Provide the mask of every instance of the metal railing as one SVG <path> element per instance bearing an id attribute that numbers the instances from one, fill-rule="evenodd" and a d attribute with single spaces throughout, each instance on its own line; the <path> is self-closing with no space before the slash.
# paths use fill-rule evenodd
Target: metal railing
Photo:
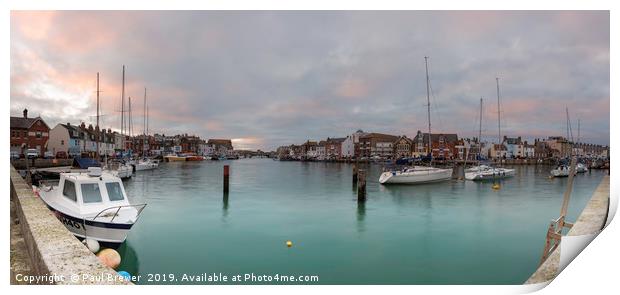
<path id="1" fill-rule="evenodd" d="M 138 219 L 141 214 L 141 213 L 147 205 L 146 203 L 142 203 L 144 204 L 127 205 L 115 206 L 104 209 L 99 212 L 95 217 L 90 220 L 94 221 L 98 218 L 103 216 L 102 214 L 105 212 L 116 209 L 115 213 L 114 214 L 109 222 L 112 223 L 122 208 L 131 208 L 129 207 L 137 208 L 138 211 L 136 216 L 136 220 L 133 221 L 133 223 L 137 222 Z"/>

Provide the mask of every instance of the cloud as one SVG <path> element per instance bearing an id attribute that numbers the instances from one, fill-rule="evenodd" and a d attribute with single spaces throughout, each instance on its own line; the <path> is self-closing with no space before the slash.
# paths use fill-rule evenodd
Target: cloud
<path id="1" fill-rule="evenodd" d="M 433 131 L 455 132 L 464 137 L 477 136 L 479 97 L 485 101 L 483 134 L 490 139 L 495 138 L 497 121 L 495 77 L 500 77 L 503 133 L 528 138 L 565 134 L 565 107 L 569 108 L 574 124 L 580 117 L 582 136 L 592 142 L 609 144 L 609 11 L 321 11 L 65 11 L 41 12 L 12 11 L 11 16 L 11 113 L 17 115 L 26 107 L 34 114 L 41 114 L 50 126 L 60 122 L 95 121 L 95 74 L 101 72 L 102 124 L 116 129 L 120 128 L 121 65 L 126 64 L 126 95 L 132 97 L 134 130 L 142 130 L 143 91 L 147 88 L 151 131 L 162 133 L 187 133 L 209 138 L 235 138 L 237 143 L 247 148 L 273 149 L 279 145 L 350 134 L 357 129 L 411 135 L 426 128 L 426 88 L 424 56 L 429 56 Z"/>

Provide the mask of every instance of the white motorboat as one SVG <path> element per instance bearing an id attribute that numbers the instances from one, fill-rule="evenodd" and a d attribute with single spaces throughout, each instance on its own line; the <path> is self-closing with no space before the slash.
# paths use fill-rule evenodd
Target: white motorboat
<path id="1" fill-rule="evenodd" d="M 559 165 L 558 167 L 552 170 L 551 170 L 550 174 L 554 177 L 568 177 L 570 173 L 570 167 L 566 165 Z M 576 171 L 575 174 L 577 173 Z"/>
<path id="2" fill-rule="evenodd" d="M 133 166 L 129 164 L 121 162 L 111 162 L 106 165 L 105 170 L 107 171 L 116 177 L 118 177 L 121 179 L 128 179 L 132 177 L 133 173 Z"/>
<path id="3" fill-rule="evenodd" d="M 515 169 L 504 168 L 498 167 L 491 167 L 484 165 L 480 165 L 482 166 L 478 166 L 478 170 L 470 171 L 465 171 L 465 180 L 492 180 L 506 178 L 511 177 L 515 175 Z"/>
<path id="4" fill-rule="evenodd" d="M 588 168 L 585 164 L 581 163 L 578 163 L 576 166 L 576 172 L 579 173 L 583 173 L 588 172 Z"/>
<path id="5" fill-rule="evenodd" d="M 150 159 L 146 158 L 137 162 L 134 167 L 136 171 L 150 170 L 158 168 L 159 163 L 155 160 Z"/>
<path id="6" fill-rule="evenodd" d="M 131 205 L 129 202 L 121 179 L 97 167 L 90 167 L 87 172 L 81 172 L 61 173 L 57 185 L 42 183 L 34 190 L 65 226 L 70 231 L 79 238 L 90 238 L 109 245 L 116 246 L 124 242 L 130 229 L 137 221 L 146 204 Z"/>
<path id="7" fill-rule="evenodd" d="M 449 180 L 451 179 L 453 170 L 451 168 L 445 169 L 433 167 L 419 166 L 412 167 L 408 167 L 398 171 L 388 171 L 381 174 L 379 181 L 382 184 L 418 184 L 435 182 Z"/>

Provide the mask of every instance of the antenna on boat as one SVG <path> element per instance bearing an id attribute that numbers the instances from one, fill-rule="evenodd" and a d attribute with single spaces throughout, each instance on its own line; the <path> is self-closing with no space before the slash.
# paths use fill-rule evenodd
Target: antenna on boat
<path id="1" fill-rule="evenodd" d="M 432 166 L 432 159 L 433 161 L 432 153 L 432 149 L 431 130 L 431 126 L 430 95 L 430 84 L 428 70 L 428 56 L 424 56 L 425 60 L 426 80 L 427 104 L 428 122 L 428 154 L 430 155 L 430 159 L 429 166 Z"/>
<path id="2" fill-rule="evenodd" d="M 482 147 L 481 138 L 482 120 L 483 110 L 483 99 L 481 96 L 480 101 L 480 110 L 479 123 L 478 150 L 478 159 L 476 160 L 479 160 L 481 156 L 481 151 Z"/>
<path id="3" fill-rule="evenodd" d="M 100 135 L 99 122 L 99 99 L 100 95 L 99 82 L 99 72 L 97 72 L 97 104 L 96 111 L 97 109 L 96 124 L 96 142 L 95 140 L 96 146 L 96 158 L 98 162 L 99 160 L 99 139 Z"/>

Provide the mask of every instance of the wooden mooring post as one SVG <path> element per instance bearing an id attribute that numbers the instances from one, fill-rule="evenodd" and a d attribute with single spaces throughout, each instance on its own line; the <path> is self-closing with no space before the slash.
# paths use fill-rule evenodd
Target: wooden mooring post
<path id="1" fill-rule="evenodd" d="M 357 171 L 357 192 L 358 202 L 362 202 L 366 201 L 366 174 L 365 170 L 361 169 Z"/>
<path id="2" fill-rule="evenodd" d="M 357 182 L 358 176 L 358 167 L 357 163 L 354 163 L 352 169 L 352 182 L 355 183 Z"/>
<path id="3" fill-rule="evenodd" d="M 229 170 L 229 165 L 224 165 L 223 172 L 223 191 L 224 193 L 228 193 L 229 191 L 229 174 L 230 168 Z"/>

